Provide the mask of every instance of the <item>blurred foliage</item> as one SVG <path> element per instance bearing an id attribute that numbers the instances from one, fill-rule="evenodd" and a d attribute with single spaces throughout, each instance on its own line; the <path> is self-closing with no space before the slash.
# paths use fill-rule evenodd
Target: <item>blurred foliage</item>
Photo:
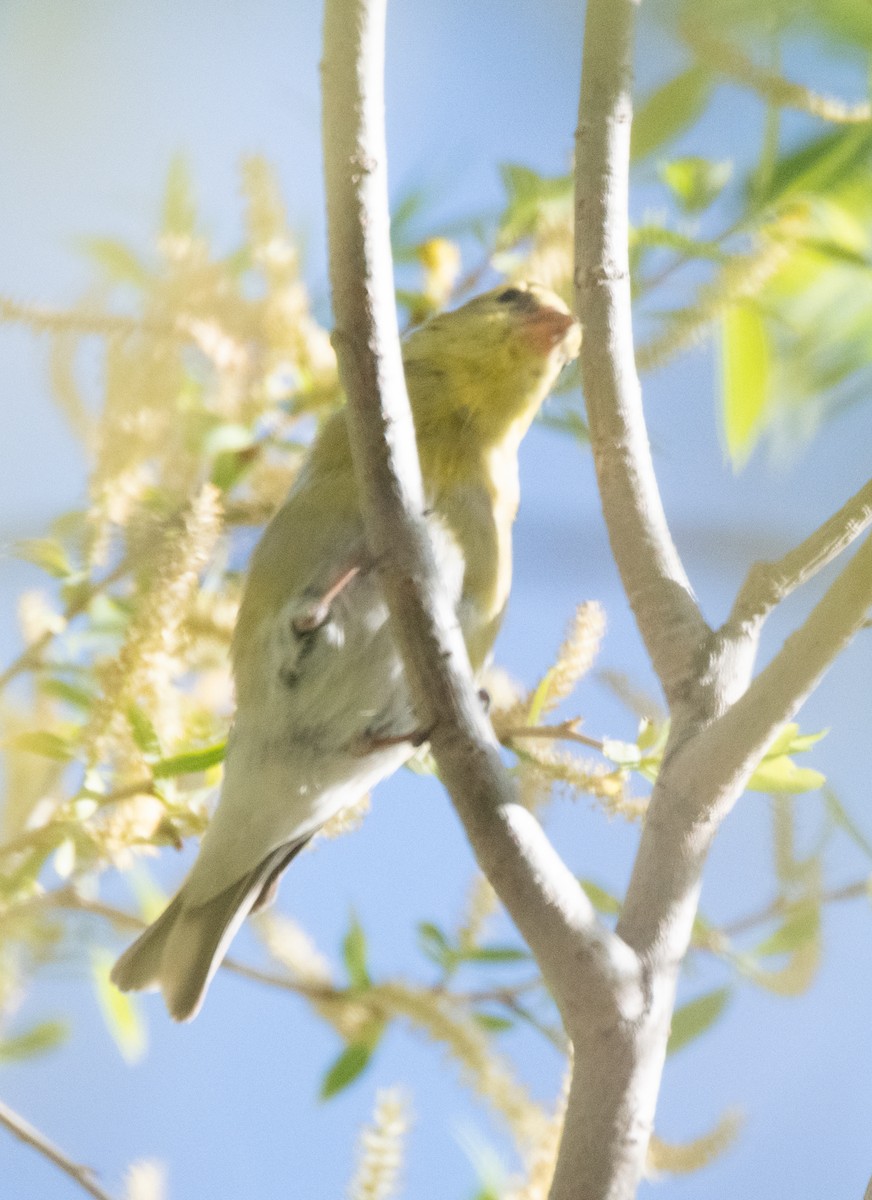
<path id="1" fill-rule="evenodd" d="M 170 170 L 157 237 L 148 254 L 106 236 L 81 242 L 95 269 L 95 284 L 76 307 L 61 312 L 0 297 L 0 318 L 25 325 L 46 341 L 52 395 L 89 460 L 88 503 L 18 550 L 45 574 L 45 586 L 20 598 L 23 653 L 0 674 L 5 797 L 0 815 L 0 1065 L 53 1050 L 69 1032 L 63 1022 L 27 1017 L 36 974 L 63 960 L 88 971 L 107 1026 L 127 1059 L 145 1053 L 146 1032 L 139 1006 L 107 985 L 108 950 L 152 916 L 162 901 L 143 860 L 204 831 L 233 707 L 227 653 L 253 528 L 262 526 L 287 493 L 316 427 L 341 402 L 328 331 L 315 314 L 273 173 L 260 158 L 244 163 L 245 237 L 229 254 L 217 254 L 202 234 L 189 173 L 181 160 Z M 653 0 L 648 14 L 670 49 L 664 80 L 638 102 L 632 149 L 637 176 L 660 200 L 630 231 L 641 367 L 652 370 L 708 336 L 720 343 L 717 389 L 726 452 L 738 469 L 764 439 L 806 433 L 869 393 L 872 310 L 872 129 L 865 97 L 828 98 L 790 75 L 797 37 L 817 39 L 814 60 L 863 61 L 872 47 L 872 17 L 865 0 L 784 2 L 773 9 L 736 0 L 717 5 Z M 336 1031 L 339 1046 L 321 1084 L 326 1099 L 363 1076 L 390 1024 L 401 1023 L 446 1048 L 479 1098 L 501 1116 L 519 1151 L 514 1173 L 482 1168 L 480 1198 L 545 1200 L 567 1097 L 546 1108 L 529 1096 L 499 1044 L 506 1031 L 526 1029 L 565 1061 L 568 1052 L 553 1005 L 522 943 L 490 936 L 498 904 L 486 881 L 478 877 L 459 916 L 440 913 L 417 927 L 422 982 L 381 979 L 369 960 L 366 932 L 355 917 L 334 956 L 327 956 L 293 921 L 273 913 L 255 920 L 268 968 L 226 967 L 296 994 Z M 862 893 L 865 880 L 833 892 L 824 884 L 824 851 L 840 835 L 872 859 L 869 843 L 836 797 L 823 793 L 817 845 L 803 858 L 796 851 L 796 795 L 819 792 L 824 777 L 793 761 L 817 740 L 791 724 L 772 743 L 749 786 L 773 796 L 773 899 L 725 926 L 698 916 L 690 965 L 707 958 L 706 987 L 693 986 L 674 1016 L 670 1054 L 692 1043 L 722 1018 L 741 982 L 787 996 L 809 986 L 821 956 L 821 905 Z M 630 740 L 588 737 L 567 705 L 595 661 L 605 624 L 600 609 L 581 604 L 552 665 L 529 693 L 495 670 L 487 683 L 495 729 L 514 755 L 523 801 L 542 815 L 555 794 L 592 796 L 608 813 L 641 820 L 665 745 L 667 725 L 647 706 Z M 392 221 L 402 308 L 409 326 L 499 278 L 535 277 L 571 300 L 573 195 L 571 176 L 543 177 L 524 165 L 503 166 L 504 207 L 494 219 L 434 231 L 424 190 L 400 201 Z M 409 1110 L 404 1096 L 381 1093 L 349 1194 L 360 1197 L 394 1195 Z M 695 1171 L 733 1141 L 739 1120 L 728 1112 L 707 1133 L 680 1145 L 653 1140 L 651 1171 Z M 734 162 L 707 156 L 705 126 L 739 90 L 759 111 Z M 550 402 L 542 420 L 583 441 L 586 429 L 577 391 L 569 385 Z M 122 912 L 100 898 L 104 879 L 113 869 L 128 872 L 139 912 Z M 130 1167 L 129 1196 L 165 1196 L 162 1169 L 146 1162 Z M 622 897 L 602 880 L 582 882 L 604 920 L 618 919 Z"/>

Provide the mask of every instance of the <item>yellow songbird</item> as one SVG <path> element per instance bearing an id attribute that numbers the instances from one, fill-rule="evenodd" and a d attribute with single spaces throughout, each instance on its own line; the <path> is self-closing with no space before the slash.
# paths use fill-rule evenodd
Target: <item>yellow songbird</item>
<path id="1" fill-rule="evenodd" d="M 368 555 L 354 478 L 345 414 L 341 411 L 325 424 L 283 507 L 275 514 L 254 553 L 232 648 L 238 707 L 228 746 L 221 796 L 192 871 L 166 910 L 117 961 L 111 978 L 123 991 L 160 987 L 174 1019 L 192 1019 L 230 942 L 247 914 L 270 900 L 281 873 L 322 824 L 397 769 L 414 751 L 415 718 L 376 569 Z M 537 285 L 525 283 L 498 288 L 427 322 L 404 339 L 403 358 L 437 562 L 456 609 L 473 668 L 479 670 L 488 658 L 505 609 L 511 583 L 511 530 L 518 506 L 517 452 L 522 439 L 560 371 L 579 351 L 582 332 L 559 297 Z"/>

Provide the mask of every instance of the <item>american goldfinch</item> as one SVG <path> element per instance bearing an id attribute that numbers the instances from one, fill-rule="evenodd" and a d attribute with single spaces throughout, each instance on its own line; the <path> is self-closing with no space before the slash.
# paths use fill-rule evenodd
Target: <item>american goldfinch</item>
<path id="1" fill-rule="evenodd" d="M 190 874 L 164 912 L 116 962 L 111 979 L 124 991 L 160 987 L 172 1017 L 186 1021 L 197 1014 L 212 976 L 246 915 L 269 901 L 285 868 L 330 816 L 353 803 L 410 757 L 418 740 L 415 719 L 376 566 L 368 554 L 356 491 L 345 415 L 341 410 L 324 425 L 283 507 L 273 517 L 254 553 L 232 647 L 238 709 L 228 745 L 220 799 Z M 437 562 L 456 609 L 474 671 L 485 665 L 506 607 L 511 577 L 511 530 L 518 504 L 517 452 L 522 438 L 563 366 L 579 352 L 581 330 L 562 300 L 539 286 L 524 283 L 496 289 L 425 323 L 404 340 L 403 357 Z"/>

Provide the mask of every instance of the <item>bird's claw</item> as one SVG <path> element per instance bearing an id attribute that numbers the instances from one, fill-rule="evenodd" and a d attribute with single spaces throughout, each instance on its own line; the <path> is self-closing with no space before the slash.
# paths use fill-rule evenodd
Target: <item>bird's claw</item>
<path id="1" fill-rule="evenodd" d="M 428 729 L 393 735 L 363 735 L 358 741 L 354 748 L 354 753 L 362 756 L 382 750 L 405 744 L 418 748 L 429 740 L 432 730 Z"/>
<path id="2" fill-rule="evenodd" d="M 316 596 L 313 602 L 292 618 L 291 626 L 294 633 L 299 636 L 310 634 L 323 626 L 329 618 L 331 605 L 354 578 L 363 570 L 364 564 L 359 562 L 353 564 L 339 576 L 336 580 L 323 594 Z"/>

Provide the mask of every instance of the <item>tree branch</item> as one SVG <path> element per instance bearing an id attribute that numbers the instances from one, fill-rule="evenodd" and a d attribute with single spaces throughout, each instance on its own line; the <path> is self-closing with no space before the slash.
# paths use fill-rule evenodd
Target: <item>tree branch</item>
<path id="1" fill-rule="evenodd" d="M 805 903 L 810 899 L 817 902 L 822 907 L 830 904 L 841 903 L 863 898 L 868 900 L 870 893 L 870 881 L 868 876 L 850 883 L 809 896 L 803 896 L 799 901 L 791 900 L 788 896 L 779 895 L 766 905 L 756 910 L 715 929 L 715 933 L 726 938 L 732 938 L 754 930 L 772 920 L 786 916 L 799 904 Z"/>
<path id="2" fill-rule="evenodd" d="M 366 531 L 372 554 L 379 563 L 384 590 L 422 727 L 429 728 L 432 752 L 479 863 L 537 959 L 565 1020 L 577 1022 L 582 1002 L 598 1004 L 600 1017 L 638 999 L 636 957 L 604 926 L 532 814 L 519 804 L 515 787 L 500 760 L 498 746 L 480 705 L 458 624 L 439 582 L 423 513 L 423 492 L 399 346 L 391 261 L 383 121 L 383 37 L 385 0 L 327 0 L 324 26 L 323 123 L 330 266 L 340 376 L 348 401 L 348 421 Z"/>
<path id="3" fill-rule="evenodd" d="M 123 577 L 130 570 L 131 564 L 126 554 L 119 563 L 100 580 L 90 581 L 76 592 L 75 596 L 66 606 L 62 615 L 63 629 L 65 630 L 69 623 L 85 611 L 94 598 Z M 35 669 L 41 665 L 44 652 L 57 636 L 54 630 L 47 630 L 21 652 L 0 674 L 0 690 L 4 689 L 12 680 L 25 671 Z"/>
<path id="4" fill-rule="evenodd" d="M 799 628 L 786 641 L 782 648 L 718 722 L 679 754 L 687 759 L 686 766 L 703 768 L 713 776 L 727 780 L 740 776 L 746 779 L 781 726 L 794 715 L 841 651 L 865 625 L 872 600 L 872 538 L 871 534 Z"/>
<path id="5" fill-rule="evenodd" d="M 676 699 L 686 681 L 697 646 L 709 634 L 668 528 L 653 468 L 634 357 L 628 250 L 628 189 L 631 112 L 633 26 L 636 4 L 631 0 L 590 0 L 587 10 L 576 155 L 576 307 L 583 327 L 582 376 L 596 470 L 611 546 L 630 603 L 653 664 L 668 699 Z"/>
<path id="6" fill-rule="evenodd" d="M 22 1142 L 34 1149 L 50 1161 L 77 1184 L 84 1191 L 96 1200 L 112 1200 L 111 1196 L 96 1184 L 92 1170 L 73 1161 L 44 1135 L 16 1112 L 0 1100 L 0 1123 Z"/>
<path id="7" fill-rule="evenodd" d="M 740 590 L 726 626 L 760 625 L 774 608 L 793 591 L 806 582 L 848 548 L 872 523 L 872 480 L 870 480 L 840 509 L 799 545 L 776 561 L 755 563 Z"/>

